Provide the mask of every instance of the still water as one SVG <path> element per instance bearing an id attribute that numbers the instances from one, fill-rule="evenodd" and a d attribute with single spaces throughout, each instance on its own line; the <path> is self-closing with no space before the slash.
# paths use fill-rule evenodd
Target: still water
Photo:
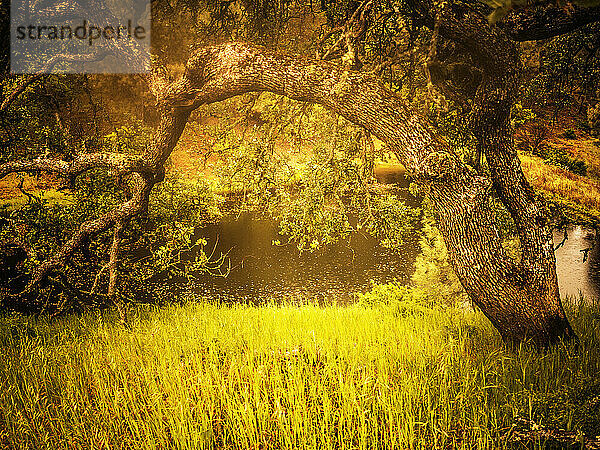
<path id="1" fill-rule="evenodd" d="M 208 242 L 208 249 L 215 248 L 215 256 L 226 252 L 232 266 L 228 278 L 205 276 L 195 282 L 193 290 L 196 294 L 227 302 L 237 301 L 262 302 L 272 300 L 350 301 L 356 292 L 366 292 L 373 283 L 383 283 L 397 280 L 402 283 L 408 282 L 414 270 L 415 259 L 419 252 L 417 235 L 396 252 L 378 247 L 376 240 L 365 234 L 353 233 L 349 239 L 313 253 L 305 252 L 300 255 L 294 244 L 279 246 L 272 246 L 272 240 L 284 240 L 278 233 L 278 226 L 274 221 L 257 219 L 248 213 L 204 228 L 200 233 Z M 556 252 L 558 277 L 562 296 L 578 296 L 580 291 L 587 297 L 598 297 L 600 293 L 600 239 L 592 229 L 573 226 L 568 229 L 568 238 Z M 412 205 L 417 201 L 408 192 L 408 184 L 403 173 L 394 168 L 377 168 L 375 175 L 379 182 L 396 185 L 399 196 Z M 563 240 L 563 232 L 557 231 L 554 236 L 556 245 Z"/>
<path id="2" fill-rule="evenodd" d="M 600 298 L 600 237 L 594 229 L 577 226 L 570 226 L 567 231 L 568 239 L 555 251 L 557 262 L 557 271 L 561 296 L 578 297 L 580 293 L 589 298 Z M 555 231 L 554 236 L 555 246 L 563 241 L 563 232 Z"/>
<path id="3" fill-rule="evenodd" d="M 393 251 L 380 247 L 375 239 L 365 233 L 353 233 L 347 241 L 342 241 L 313 253 L 307 252 L 300 254 L 294 244 L 272 246 L 272 240 L 286 241 L 278 232 L 278 225 L 274 221 L 257 219 L 250 214 L 244 214 L 237 218 L 229 218 L 205 228 L 198 233 L 208 240 L 207 250 L 212 250 L 216 246 L 215 256 L 227 253 L 232 268 L 227 278 L 205 276 L 194 284 L 194 292 L 206 297 L 226 301 L 241 301 L 260 302 L 274 300 L 338 301 L 343 302 L 351 300 L 356 292 L 366 292 L 373 283 L 384 283 L 396 280 L 403 283 L 409 282 L 419 248 L 417 235 L 401 248 Z M 408 185 L 403 172 L 393 169 L 377 168 L 375 175 L 380 183 L 396 185 L 398 196 L 415 206 L 418 202 L 408 191 Z"/>

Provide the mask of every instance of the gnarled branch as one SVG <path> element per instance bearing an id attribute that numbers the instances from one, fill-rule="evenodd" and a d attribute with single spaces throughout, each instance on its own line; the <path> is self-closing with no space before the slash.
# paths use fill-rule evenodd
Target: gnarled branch
<path id="1" fill-rule="evenodd" d="M 123 174 L 135 172 L 142 173 L 152 172 L 142 157 L 115 153 L 92 153 L 90 154 L 79 154 L 71 161 L 65 161 L 60 159 L 41 157 L 30 160 L 11 161 L 0 165 L 0 179 L 11 173 L 54 173 L 60 176 L 71 179 L 87 171 L 97 168 L 103 168 L 108 169 L 118 174 Z"/>

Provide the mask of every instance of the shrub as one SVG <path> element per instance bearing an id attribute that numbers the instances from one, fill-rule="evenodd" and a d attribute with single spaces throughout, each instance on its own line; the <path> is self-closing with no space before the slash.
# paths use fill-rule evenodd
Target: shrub
<path id="1" fill-rule="evenodd" d="M 112 178 L 100 171 L 89 173 L 78 180 L 74 191 L 59 202 L 55 200 L 56 195 L 30 193 L 28 202 L 17 209 L 8 204 L 0 206 L 0 252 L 14 255 L 10 267 L 0 266 L 0 304 L 10 308 L 32 312 L 43 310 L 54 312 L 100 306 L 113 302 L 105 295 L 108 279 L 106 262 L 111 241 L 111 233 L 104 233 L 75 255 L 73 260 L 61 273 L 51 274 L 49 283 L 21 299 L 13 296 L 22 291 L 38 264 L 57 250 L 83 221 L 97 217 L 113 207 L 115 203 L 121 201 L 121 194 Z M 169 177 L 154 190 L 147 215 L 135 219 L 124 232 L 118 268 L 119 276 L 119 298 L 123 300 L 143 299 L 152 301 L 145 291 L 150 283 L 163 284 L 171 277 L 188 279 L 200 272 L 218 272 L 223 259 L 217 255 L 213 258 L 204 252 L 205 241 L 196 235 L 195 229 L 218 216 L 220 202 L 204 183 L 191 184 Z"/>
<path id="2" fill-rule="evenodd" d="M 467 302 L 468 298 L 462 287 L 449 262 L 446 247 L 440 232 L 434 225 L 432 219 L 424 217 L 423 222 L 422 235 L 420 239 L 421 254 L 417 258 L 415 264 L 415 272 L 412 277 L 412 282 L 419 295 L 425 297 L 429 303 L 445 304 L 449 305 Z"/>
<path id="3" fill-rule="evenodd" d="M 511 123 L 514 128 L 518 128 L 529 122 L 535 120 L 537 116 L 532 109 L 523 107 L 522 103 L 519 101 L 513 105 L 511 112 Z"/>
<path id="4" fill-rule="evenodd" d="M 550 162 L 560 167 L 570 171 L 575 174 L 585 176 L 587 172 L 587 165 L 585 161 L 574 158 L 566 154 L 566 152 L 562 149 L 556 149 L 556 147 L 546 159 Z"/>
<path id="5" fill-rule="evenodd" d="M 412 287 L 401 285 L 395 282 L 379 285 L 375 284 L 370 291 L 364 294 L 358 294 L 357 298 L 359 303 L 364 306 L 371 306 L 379 308 L 389 312 L 398 317 L 421 316 L 427 315 L 433 311 L 433 304 L 418 290 Z"/>

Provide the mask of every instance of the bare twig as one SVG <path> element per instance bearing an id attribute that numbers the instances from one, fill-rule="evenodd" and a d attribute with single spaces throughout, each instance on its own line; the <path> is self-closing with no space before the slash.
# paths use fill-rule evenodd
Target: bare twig
<path id="1" fill-rule="evenodd" d="M 38 199 L 33 195 L 26 191 L 23 186 L 24 182 L 24 178 L 20 177 L 18 186 L 17 187 L 22 194 L 26 196 L 28 200 L 27 201 L 29 205 Z"/>

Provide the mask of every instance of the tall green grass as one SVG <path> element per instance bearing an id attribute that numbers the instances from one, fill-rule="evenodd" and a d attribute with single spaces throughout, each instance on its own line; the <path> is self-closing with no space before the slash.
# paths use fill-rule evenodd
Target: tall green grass
<path id="1" fill-rule="evenodd" d="M 600 394 L 599 318 L 592 307 L 580 306 L 573 321 L 583 340 L 578 353 L 563 347 L 542 355 L 525 349 L 515 353 L 505 350 L 494 330 L 480 314 L 463 309 L 398 308 L 369 306 L 217 306 L 207 303 L 190 303 L 185 305 L 132 310 L 131 329 L 123 328 L 112 315 L 93 313 L 56 320 L 8 315 L 0 318 L 0 448 L 262 448 L 374 449 L 379 448 L 496 448 L 506 446 L 512 430 L 521 418 L 535 424 L 594 433 L 598 424 L 598 411 L 576 404 L 585 389 L 596 386 L 588 395 Z"/>

